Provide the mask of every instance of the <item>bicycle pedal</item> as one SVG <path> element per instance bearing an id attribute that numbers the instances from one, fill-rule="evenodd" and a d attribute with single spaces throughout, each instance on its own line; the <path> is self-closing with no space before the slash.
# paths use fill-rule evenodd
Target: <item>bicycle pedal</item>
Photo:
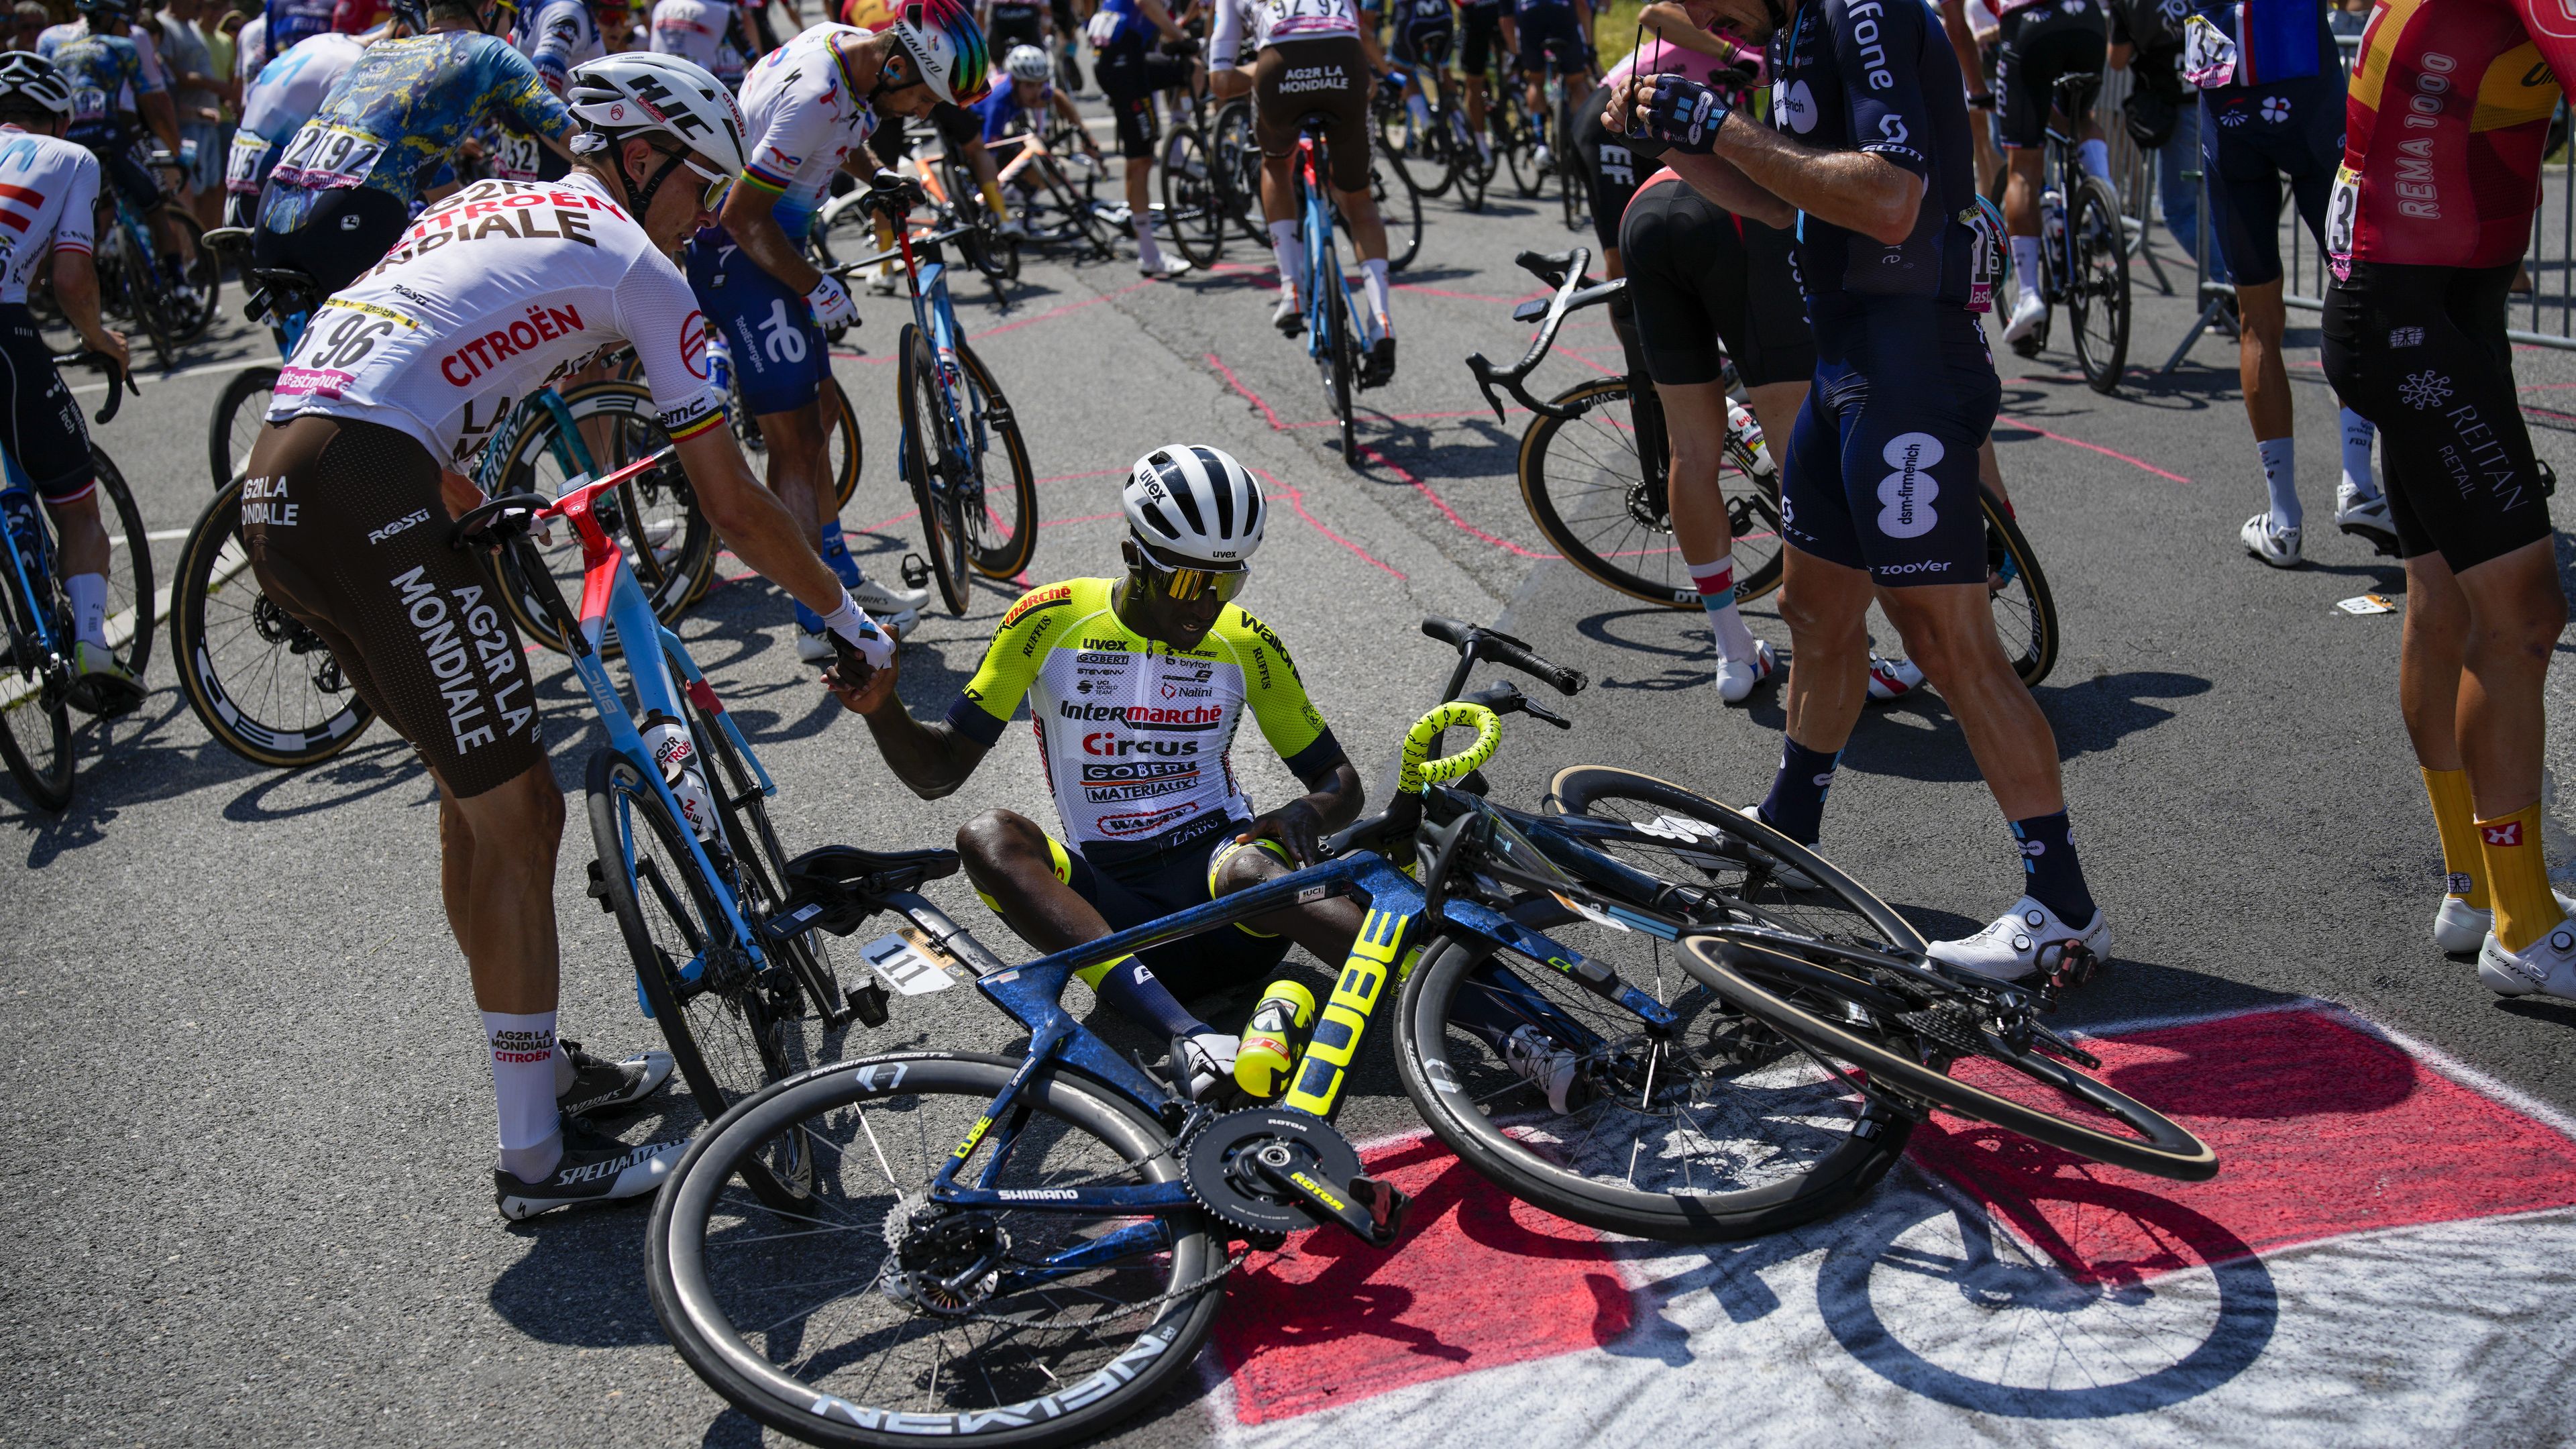
<path id="1" fill-rule="evenodd" d="M 1372 1228 L 1367 1236 L 1374 1246 L 1384 1247 L 1392 1245 L 1400 1235 L 1412 1198 L 1386 1181 L 1363 1174 L 1352 1178 L 1348 1185 L 1352 1199 L 1368 1211 Z"/>
<path id="2" fill-rule="evenodd" d="M 850 1007 L 861 1023 L 871 1028 L 884 1026 L 889 1018 L 890 993 L 882 982 L 872 980 L 864 985 L 847 989 L 846 995 Z"/>
<path id="3" fill-rule="evenodd" d="M 2101 964 L 2099 956 L 2080 943 L 2070 941 L 2059 947 L 2054 960 L 2043 959 L 2044 978 L 2040 993 L 2043 1010 L 2053 1010 L 2060 993 L 2087 984 L 2095 977 Z"/>
<path id="4" fill-rule="evenodd" d="M 907 588 L 922 588 L 928 584 L 931 574 L 930 565 L 917 553 L 907 553 L 900 564 L 899 572 Z"/>
<path id="5" fill-rule="evenodd" d="M 599 860 L 593 858 L 585 863 L 588 880 L 584 893 L 596 901 L 602 913 L 613 914 L 615 907 L 610 899 L 602 866 Z"/>

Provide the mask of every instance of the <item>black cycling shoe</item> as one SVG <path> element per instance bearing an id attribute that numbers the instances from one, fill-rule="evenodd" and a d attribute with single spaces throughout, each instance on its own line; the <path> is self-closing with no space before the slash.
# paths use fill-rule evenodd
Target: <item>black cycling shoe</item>
<path id="1" fill-rule="evenodd" d="M 70 680 L 65 693 L 65 703 L 87 715 L 111 718 L 130 713 L 142 704 L 147 691 L 109 651 L 84 641 L 76 645 L 75 658 L 81 668 Z"/>
<path id="2" fill-rule="evenodd" d="M 1364 361 L 1357 381 L 1360 389 L 1372 389 L 1386 385 L 1393 377 L 1396 365 L 1395 354 L 1396 339 L 1389 335 L 1378 338 Z"/>
<path id="3" fill-rule="evenodd" d="M 666 1051 L 648 1051 L 618 1062 L 605 1061 L 585 1052 L 578 1042 L 566 1039 L 558 1041 L 576 1069 L 572 1087 L 558 1095 L 558 1109 L 566 1118 L 633 1105 L 657 1090 L 668 1080 L 674 1065 L 672 1056 Z"/>
<path id="4" fill-rule="evenodd" d="M 558 1208 L 649 1196 L 660 1188 L 689 1144 L 685 1138 L 630 1145 L 588 1130 L 567 1119 L 563 1126 L 563 1156 L 547 1179 L 532 1184 L 504 1168 L 493 1169 L 496 1204 L 502 1216 L 519 1221 Z"/>

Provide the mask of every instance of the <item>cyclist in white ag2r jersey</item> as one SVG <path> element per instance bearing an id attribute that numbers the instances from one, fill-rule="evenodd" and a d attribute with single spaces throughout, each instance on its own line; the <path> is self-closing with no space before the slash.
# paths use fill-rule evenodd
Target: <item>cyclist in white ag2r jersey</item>
<path id="1" fill-rule="evenodd" d="M 467 959 L 492 1055 L 500 1129 L 495 1197 L 506 1216 L 653 1190 L 685 1144 L 677 1140 L 631 1147 L 569 1124 L 574 1112 L 634 1101 L 658 1087 L 671 1066 L 663 1053 L 616 1064 L 558 1048 L 553 879 L 563 814 L 518 636 L 475 558 L 449 547 L 445 519 L 478 496 L 457 470 L 514 402 L 609 348 L 631 344 L 699 505 L 739 558 L 821 615 L 843 649 L 842 674 L 864 674 L 892 658 L 892 642 L 842 589 L 789 514 L 745 467 L 705 361 L 704 317 L 668 254 L 713 214 L 744 161 L 740 113 L 711 74 L 677 57 L 629 52 L 573 68 L 564 99 L 578 123 L 573 171 L 556 183 L 483 180 L 427 209 L 379 264 L 319 308 L 282 373 L 242 491 L 244 533 L 263 592 L 322 636 L 363 698 L 414 743 L 437 781 L 449 923 Z"/>
<path id="2" fill-rule="evenodd" d="M 738 92 L 749 60 L 732 34 L 737 7 L 723 0 L 659 0 L 649 12 L 649 47 L 653 52 L 678 55 L 711 71 L 727 88 Z"/>

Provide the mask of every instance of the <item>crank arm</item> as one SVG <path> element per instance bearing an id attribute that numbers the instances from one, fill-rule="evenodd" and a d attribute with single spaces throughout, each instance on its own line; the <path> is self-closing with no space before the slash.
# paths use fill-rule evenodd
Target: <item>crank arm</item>
<path id="1" fill-rule="evenodd" d="M 1268 1184 L 1302 1203 L 1305 1211 L 1319 1221 L 1337 1224 L 1374 1247 L 1389 1247 L 1400 1234 L 1403 1220 L 1411 1199 L 1388 1182 L 1362 1174 L 1346 1185 L 1326 1185 L 1304 1168 L 1293 1166 L 1281 1167 L 1256 1157 L 1253 1166 Z"/>

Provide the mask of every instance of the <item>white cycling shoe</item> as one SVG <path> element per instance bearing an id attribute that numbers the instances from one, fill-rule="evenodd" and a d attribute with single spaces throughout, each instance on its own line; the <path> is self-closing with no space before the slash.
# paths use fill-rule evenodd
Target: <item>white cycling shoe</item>
<path id="1" fill-rule="evenodd" d="M 2576 1002 L 2576 928 L 2576 922 L 2562 921 L 2559 926 L 2518 953 L 2506 951 L 2492 932 L 2484 938 L 2479 950 L 2478 972 L 2481 982 L 2500 996 L 2538 995 Z"/>
<path id="2" fill-rule="evenodd" d="M 2399 545 L 2385 494 L 2365 493 L 2347 477 L 2339 486 L 2335 523 L 2342 533 L 2368 541 L 2379 555 L 2393 557 L 2398 555 Z"/>
<path id="3" fill-rule="evenodd" d="M 2301 541 L 2302 531 L 2299 527 L 2276 528 L 2270 511 L 2253 515 L 2240 529 L 2240 540 L 2250 554 L 2272 567 L 2286 569 L 2298 566 L 2302 562 Z"/>
<path id="4" fill-rule="evenodd" d="M 2456 955 L 2478 952 L 2493 929 L 2493 911 L 2469 906 L 2462 896 L 2445 894 L 2434 920 L 2433 936 L 2438 948 L 2447 953 Z M 2571 919 L 2576 919 L 2576 899 L 2562 892 L 2552 891 L 2561 908 Z"/>
<path id="5" fill-rule="evenodd" d="M 2008 344 L 2018 344 L 2030 338 L 2049 315 L 2048 304 L 2035 293 L 2023 293 L 2014 308 L 2004 330 L 2003 337 Z"/>
<path id="6" fill-rule="evenodd" d="M 1240 1037 L 1211 1032 L 1176 1039 L 1179 1060 L 1173 1063 L 1175 1075 L 1187 1074 L 1182 1087 L 1192 1101 L 1208 1101 L 1221 1089 L 1232 1084 L 1240 1043 Z"/>
<path id="7" fill-rule="evenodd" d="M 2001 981 L 2022 981 L 2052 964 L 2069 944 L 2080 945 L 2098 960 L 2108 959 L 2110 935 L 2106 914 L 2097 908 L 2092 920 L 2079 931 L 2027 894 L 1988 927 L 1968 937 L 1929 943 L 1926 954 L 1950 966 Z"/>
<path id="8" fill-rule="evenodd" d="M 1777 667 L 1776 651 L 1769 641 L 1756 638 L 1753 656 L 1745 659 L 1720 659 L 1714 681 L 1723 703 L 1733 705 L 1745 702 L 1758 686 L 1773 675 Z"/>
<path id="9" fill-rule="evenodd" d="M 1273 326 L 1286 335 L 1292 337 L 1300 335 L 1304 329 L 1304 314 L 1299 300 L 1294 292 L 1282 290 L 1272 317 Z"/>
<path id="10" fill-rule="evenodd" d="M 1868 698 L 1873 702 L 1888 702 L 1905 696 L 1924 685 L 1925 677 L 1919 667 L 1904 657 L 1885 658 L 1872 654 L 1867 679 Z"/>
<path id="11" fill-rule="evenodd" d="M 1194 264 L 1186 258 L 1167 254 L 1154 264 L 1149 264 L 1140 259 L 1138 263 L 1138 271 L 1141 276 L 1154 280 L 1173 280 L 1194 271 Z"/>

